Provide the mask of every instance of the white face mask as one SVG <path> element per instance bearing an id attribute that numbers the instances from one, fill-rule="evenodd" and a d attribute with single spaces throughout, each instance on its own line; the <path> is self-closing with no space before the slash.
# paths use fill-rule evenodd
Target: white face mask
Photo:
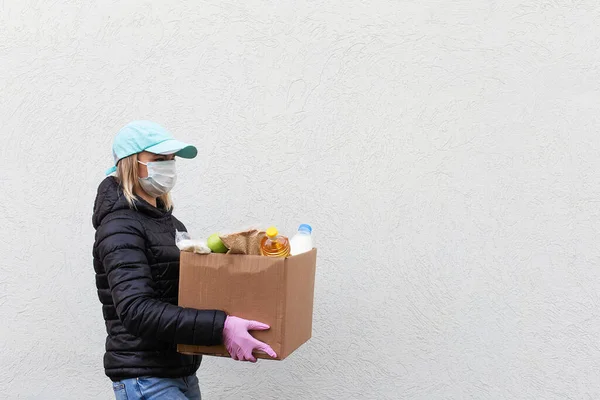
<path id="1" fill-rule="evenodd" d="M 138 161 L 141 165 L 146 165 L 148 170 L 148 177 L 139 179 L 139 183 L 144 191 L 151 196 L 156 198 L 169 192 L 175 185 L 177 178 L 175 160 L 171 160 L 169 161 L 162 161 L 145 163 Z"/>

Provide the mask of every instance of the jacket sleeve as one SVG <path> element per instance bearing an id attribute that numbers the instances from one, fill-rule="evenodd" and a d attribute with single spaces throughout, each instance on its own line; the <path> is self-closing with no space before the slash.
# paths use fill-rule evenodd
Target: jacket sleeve
<path id="1" fill-rule="evenodd" d="M 113 219 L 105 222 L 99 227 L 96 235 L 97 253 L 104 267 L 115 308 L 118 316 L 127 331 L 133 335 L 140 337 L 147 337 L 178 344 L 205 345 L 216 345 L 222 343 L 222 332 L 226 316 L 224 312 L 216 310 L 199 310 L 172 305 L 156 298 L 155 285 L 145 251 L 145 240 L 142 225 L 136 220 L 127 217 Z"/>

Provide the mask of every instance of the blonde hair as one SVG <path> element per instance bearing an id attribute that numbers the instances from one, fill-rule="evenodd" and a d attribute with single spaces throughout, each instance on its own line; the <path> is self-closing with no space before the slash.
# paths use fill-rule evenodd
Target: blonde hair
<path id="1" fill-rule="evenodd" d="M 138 157 L 136 153 L 120 160 L 117 165 L 116 177 L 119 182 L 124 195 L 130 207 L 135 209 L 135 201 L 137 197 L 135 194 L 135 189 L 143 190 L 139 185 L 138 162 Z M 166 194 L 158 197 L 166 210 L 171 210 L 173 207 L 172 199 L 169 192 Z"/>

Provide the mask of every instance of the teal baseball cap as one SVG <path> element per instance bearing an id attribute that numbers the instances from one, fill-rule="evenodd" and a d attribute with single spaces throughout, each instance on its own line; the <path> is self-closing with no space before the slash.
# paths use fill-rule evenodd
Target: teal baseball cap
<path id="1" fill-rule="evenodd" d="M 145 151 L 157 154 L 174 154 L 177 156 L 190 159 L 196 157 L 198 151 L 196 147 L 174 139 L 169 131 L 157 123 L 150 121 L 141 120 L 139 121 L 132 121 L 119 130 L 114 140 L 112 150 L 115 165 L 106 171 L 106 175 L 110 175 L 116 171 L 116 165 L 120 159 Z"/>

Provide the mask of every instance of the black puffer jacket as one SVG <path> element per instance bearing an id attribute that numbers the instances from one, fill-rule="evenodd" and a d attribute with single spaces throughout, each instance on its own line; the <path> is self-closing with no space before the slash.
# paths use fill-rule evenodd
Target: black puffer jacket
<path id="1" fill-rule="evenodd" d="M 100 184 L 94 206 L 93 225 L 96 230 L 96 238 L 93 253 L 96 284 L 108 335 L 104 360 L 105 373 L 113 381 L 142 376 L 165 377 L 181 377 L 195 374 L 200 364 L 200 356 L 188 356 L 177 353 L 175 344 L 215 345 L 221 343 L 225 315 L 222 311 L 186 309 L 177 306 L 180 252 L 175 243 L 175 230 L 185 231 L 184 225 L 173 216 L 170 211 L 154 207 L 141 199 L 136 203 L 137 211 L 130 208 L 115 178 L 109 176 Z"/>

